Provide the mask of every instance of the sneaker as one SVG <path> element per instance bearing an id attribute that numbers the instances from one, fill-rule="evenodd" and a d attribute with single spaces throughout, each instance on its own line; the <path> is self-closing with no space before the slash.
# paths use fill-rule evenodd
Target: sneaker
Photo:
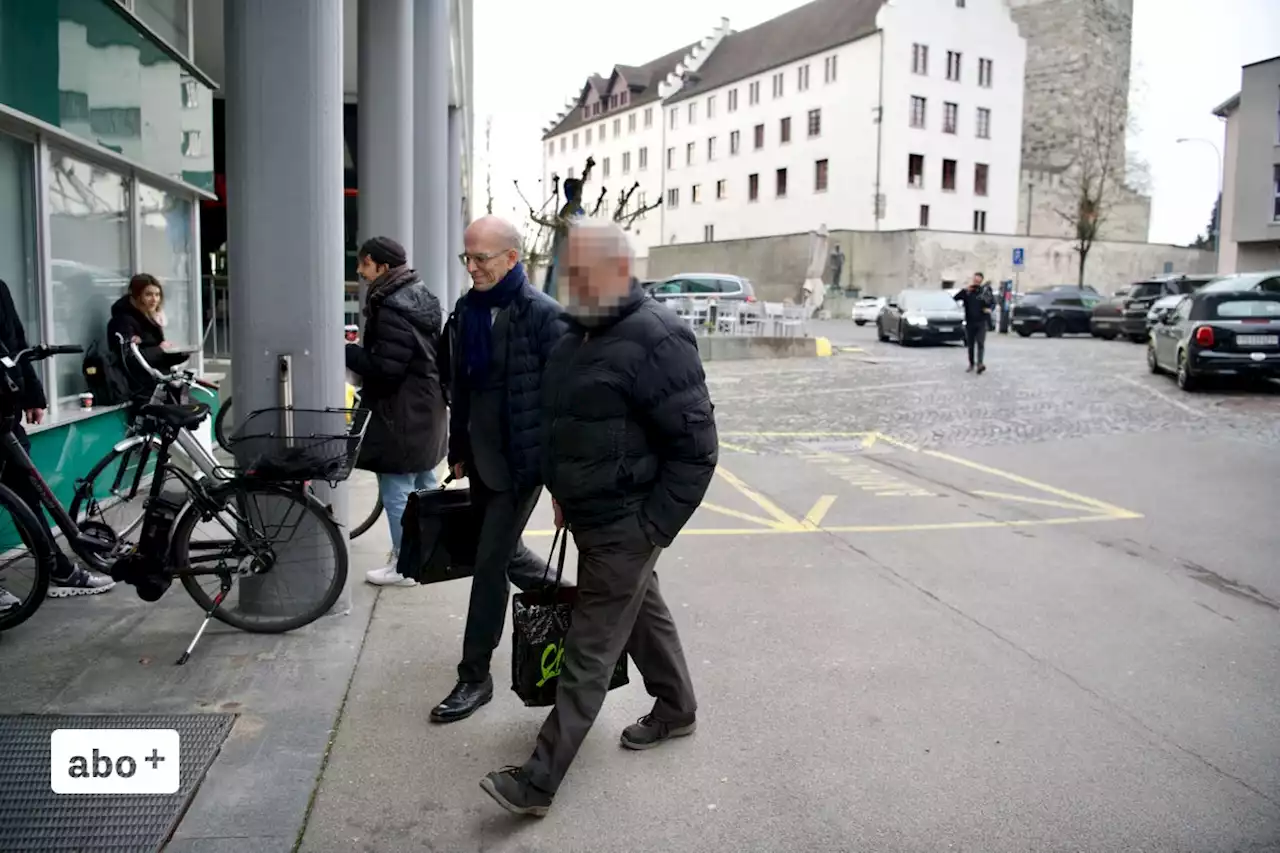
<path id="1" fill-rule="evenodd" d="M 480 787 L 487 793 L 501 806 L 514 814 L 545 817 L 549 811 L 554 799 L 553 795 L 534 787 L 523 768 L 510 766 L 487 775 L 480 783 Z"/>
<path id="2" fill-rule="evenodd" d="M 366 572 L 366 581 L 371 584 L 381 586 L 417 586 L 416 580 L 405 577 L 398 572 L 397 568 L 398 556 L 392 551 L 388 556 L 388 565 Z"/>
<path id="3" fill-rule="evenodd" d="M 114 587 L 116 582 L 109 577 L 93 573 L 77 565 L 71 565 L 69 574 L 60 577 L 56 574 L 52 577 L 47 595 L 51 598 L 57 598 L 100 594 L 108 591 Z"/>
<path id="4" fill-rule="evenodd" d="M 20 607 L 23 601 L 2 587 L 0 587 L 0 613 Z"/>
<path id="5" fill-rule="evenodd" d="M 985 372 L 986 368 L 984 364 L 979 364 L 977 367 L 977 374 L 981 374 Z"/>
<path id="6" fill-rule="evenodd" d="M 639 719 L 636 724 L 627 727 L 623 732 L 620 739 L 622 746 L 632 750 L 646 750 L 657 746 L 669 739 L 691 735 L 696 729 L 696 720 L 691 717 L 687 723 L 673 723 L 657 719 L 652 713 Z"/>

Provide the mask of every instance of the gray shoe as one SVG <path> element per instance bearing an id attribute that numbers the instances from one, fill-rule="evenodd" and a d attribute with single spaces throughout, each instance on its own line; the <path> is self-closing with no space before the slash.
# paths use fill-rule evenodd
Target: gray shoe
<path id="1" fill-rule="evenodd" d="M 2 587 L 0 587 L 0 613 L 20 607 L 23 601 Z"/>
<path id="2" fill-rule="evenodd" d="M 57 574 L 53 576 L 47 593 L 48 597 L 55 598 L 101 594 L 107 592 L 114 587 L 116 582 L 109 577 L 92 573 L 77 565 L 72 565 L 68 574 L 61 576 Z"/>
<path id="3" fill-rule="evenodd" d="M 644 750 L 653 748 L 670 739 L 688 736 L 696 732 L 696 720 L 690 717 L 687 722 L 674 723 L 657 719 L 652 713 L 641 718 L 623 731 L 620 740 L 622 747 L 633 750 Z"/>

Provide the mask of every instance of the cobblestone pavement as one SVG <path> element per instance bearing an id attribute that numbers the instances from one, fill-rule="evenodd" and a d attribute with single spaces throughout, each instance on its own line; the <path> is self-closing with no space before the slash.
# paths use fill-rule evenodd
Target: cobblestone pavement
<path id="1" fill-rule="evenodd" d="M 1053 338 L 992 334 L 987 338 L 987 371 L 983 376 L 965 375 L 966 355 L 962 345 L 901 347 L 877 342 L 873 325 L 858 327 L 849 321 L 814 322 L 811 332 L 829 337 L 837 351 L 830 359 L 709 363 L 708 372 L 719 421 L 741 431 L 882 431 L 924 446 L 979 446 L 1097 435 L 1169 431 L 1215 431 L 1271 445 L 1280 444 L 1280 385 L 1268 390 L 1225 388 L 1189 394 L 1180 391 L 1169 377 L 1150 375 L 1145 362 L 1145 347 L 1125 341 L 1103 341 L 1087 337 Z"/>

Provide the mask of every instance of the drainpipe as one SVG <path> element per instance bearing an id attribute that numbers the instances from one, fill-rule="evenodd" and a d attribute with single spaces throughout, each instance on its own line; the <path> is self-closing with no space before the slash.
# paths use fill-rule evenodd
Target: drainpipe
<path id="1" fill-rule="evenodd" d="M 875 230 L 879 232 L 882 215 L 881 202 L 881 171 L 882 149 L 883 109 L 884 85 L 884 29 L 879 29 L 879 59 L 878 100 L 876 112 L 877 133 L 876 148 L 876 159 L 875 192 L 873 203 L 873 208 L 875 223 Z"/>

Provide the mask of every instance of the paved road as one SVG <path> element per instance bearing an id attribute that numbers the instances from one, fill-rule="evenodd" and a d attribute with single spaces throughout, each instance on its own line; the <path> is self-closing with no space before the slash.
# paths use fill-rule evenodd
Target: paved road
<path id="1" fill-rule="evenodd" d="M 966 376 L 962 350 L 879 345 L 870 330 L 833 322 L 823 329 L 840 348 L 831 359 L 713 364 L 709 369 L 722 437 L 722 466 L 702 511 L 660 564 L 664 590 L 679 623 L 701 702 L 698 735 L 645 754 L 619 750 L 617 732 L 650 703 L 639 683 L 613 693 L 547 820 L 530 824 L 502 814 L 476 787 L 483 772 L 525 759 L 544 714 L 521 706 L 510 691 L 506 648 L 494 660 L 498 697 L 473 719 L 441 729 L 426 722 L 428 708 L 451 687 L 466 603 L 466 584 L 381 591 L 301 849 L 305 851 L 848 851 L 1280 851 L 1280 560 L 1275 508 L 1280 471 L 1280 393 L 1179 393 L 1170 381 L 1147 375 L 1141 346 L 1087 339 L 991 338 L 986 376 Z M 530 527 L 530 545 L 547 548 L 551 518 L 544 505 Z"/>

